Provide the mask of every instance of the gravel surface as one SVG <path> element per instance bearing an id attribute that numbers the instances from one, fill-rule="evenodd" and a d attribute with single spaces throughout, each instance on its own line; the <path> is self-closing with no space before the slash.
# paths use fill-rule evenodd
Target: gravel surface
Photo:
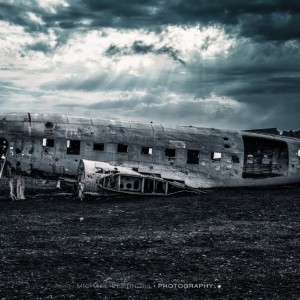
<path id="1" fill-rule="evenodd" d="M 54 183 L 44 186 L 37 180 L 31 182 L 26 192 L 27 200 L 12 201 L 7 197 L 8 191 L 2 180 L 0 193 L 0 232 L 1 236 L 0 259 L 0 299 L 300 299 L 300 205 L 299 186 L 255 189 L 220 189 L 204 195 L 184 195 L 166 198 L 148 197 L 119 197 L 80 201 L 70 194 L 53 189 Z"/>

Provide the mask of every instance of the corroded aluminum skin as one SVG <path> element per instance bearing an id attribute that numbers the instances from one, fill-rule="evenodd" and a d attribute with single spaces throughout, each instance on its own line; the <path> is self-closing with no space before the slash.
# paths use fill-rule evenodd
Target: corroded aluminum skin
<path id="1" fill-rule="evenodd" d="M 188 187 L 196 188 L 255 186 L 261 186 L 287 184 L 300 182 L 300 161 L 297 154 L 300 147 L 300 141 L 292 138 L 253 133 L 188 126 L 166 126 L 115 120 L 103 120 L 95 118 L 86 118 L 63 115 L 43 114 L 0 114 L 0 138 L 6 139 L 9 144 L 7 159 L 13 166 L 20 162 L 22 170 L 28 173 L 39 172 L 47 176 L 76 176 L 80 159 L 110 163 L 113 166 L 128 167 L 145 174 L 153 174 L 162 178 L 182 182 Z M 244 159 L 243 135 L 268 138 L 268 139 L 284 141 L 288 144 L 289 164 L 285 176 L 258 179 L 242 178 Z M 80 140 L 80 155 L 71 155 L 66 153 L 67 139 Z M 199 164 L 187 164 L 187 149 L 200 151 Z M 176 148 L 176 159 L 171 159 L 165 156 L 165 148 Z M 117 153 L 117 147 L 119 143 L 130 145 L 128 153 Z M 55 147 L 43 147 L 42 142 L 43 138 L 55 139 Z M 105 143 L 104 151 L 93 151 L 93 143 Z M 211 152 L 222 152 L 222 159 L 218 161 L 211 160 Z M 152 155 L 141 154 L 141 147 L 153 147 Z M 239 157 L 239 163 L 232 163 L 232 155 Z M 224 148 L 225 142 L 231 148 Z M 16 154 L 16 149 L 22 150 Z"/>

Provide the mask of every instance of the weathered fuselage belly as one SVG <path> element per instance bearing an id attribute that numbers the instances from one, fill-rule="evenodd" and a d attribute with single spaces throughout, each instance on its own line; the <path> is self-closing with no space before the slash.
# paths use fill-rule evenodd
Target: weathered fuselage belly
<path id="1" fill-rule="evenodd" d="M 234 187 L 246 187 L 284 185 L 299 182 L 299 178 L 267 178 L 258 180 L 254 179 L 229 179 L 223 178 L 222 180 L 218 179 L 208 178 L 210 174 L 181 174 L 175 171 L 170 171 L 165 173 L 161 173 L 161 178 L 157 173 L 156 176 L 145 176 L 138 172 L 133 171 L 131 167 L 119 166 L 114 167 L 112 163 L 104 163 L 85 160 L 81 162 L 86 166 L 85 172 L 80 172 L 79 184 L 83 193 L 93 195 L 112 195 L 118 193 L 123 193 L 139 195 L 154 195 L 165 196 L 181 192 L 202 192 L 209 188 Z M 154 182 L 150 189 L 145 190 L 140 187 L 145 184 L 141 184 L 141 180 Z M 163 190 L 155 189 L 155 182 L 163 184 Z M 171 190 L 171 184 L 177 184 L 176 189 Z M 112 178 L 114 183 L 110 185 Z"/>

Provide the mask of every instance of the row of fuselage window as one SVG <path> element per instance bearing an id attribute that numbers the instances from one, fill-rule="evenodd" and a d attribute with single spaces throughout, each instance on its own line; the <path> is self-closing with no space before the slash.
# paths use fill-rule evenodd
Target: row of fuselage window
<path id="1" fill-rule="evenodd" d="M 80 155 L 80 140 L 67 140 L 67 154 L 76 155 Z M 187 149 L 187 164 L 199 164 L 200 151 L 198 150 Z M 128 153 L 129 149 L 129 145 L 125 144 L 117 144 L 117 153 Z M 175 159 L 176 155 L 176 149 L 166 148 L 165 151 L 165 156 L 171 159 Z M 49 139 L 43 138 L 43 147 L 54 147 L 54 139 Z M 153 151 L 153 147 L 145 147 L 147 146 L 141 148 L 141 154 L 146 155 L 152 155 Z M 223 153 L 217 152 L 211 152 L 211 160 L 216 161 L 220 161 Z M 104 151 L 104 143 L 93 143 L 93 151 Z M 232 163 L 239 163 L 239 157 L 232 155 Z"/>

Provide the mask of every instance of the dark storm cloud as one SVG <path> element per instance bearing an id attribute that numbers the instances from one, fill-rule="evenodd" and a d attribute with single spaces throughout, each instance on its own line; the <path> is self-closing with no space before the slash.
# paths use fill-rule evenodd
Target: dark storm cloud
<path id="1" fill-rule="evenodd" d="M 197 21 L 203 24 L 210 24 L 215 23 L 233 26 L 240 30 L 241 34 L 249 37 L 253 37 L 271 40 L 280 40 L 299 39 L 300 2 L 296 0 L 289 1 L 281 0 L 257 0 L 251 1 L 229 0 L 220 1 L 216 0 L 189 0 L 185 1 L 180 1 L 171 8 L 181 20 Z"/>
<path id="2" fill-rule="evenodd" d="M 74 0 L 69 2 L 69 6 L 58 6 L 55 13 L 43 9 L 34 1 L 17 4 L 9 4 L 0 2 L 0 19 L 23 26 L 29 31 L 45 30 L 45 28 L 58 28 L 66 30 L 84 28 L 88 30 L 92 28 L 108 27 L 121 28 L 144 28 L 150 30 L 160 30 L 161 25 L 172 25 L 215 24 L 224 25 L 227 29 L 255 39 L 281 41 L 300 38 L 300 2 L 296 0 L 256 0 L 252 1 L 230 0 L 156 0 L 147 0 L 143 1 L 135 0 L 122 1 L 92 0 Z M 25 13 L 29 11 L 33 12 L 45 22 L 44 26 L 35 24 Z M 88 24 L 82 21 L 89 20 Z"/>
<path id="3" fill-rule="evenodd" d="M 147 45 L 145 44 L 141 41 L 135 41 L 132 46 L 132 49 L 134 53 L 141 54 L 146 54 L 150 52 L 153 52 L 154 48 L 154 45 Z"/>
<path id="4" fill-rule="evenodd" d="M 30 50 L 40 52 L 47 53 L 51 53 L 53 51 L 53 47 L 48 44 L 49 43 L 42 42 L 39 42 L 26 46 L 26 50 Z"/>
<path id="5" fill-rule="evenodd" d="M 119 47 L 115 45 L 110 45 L 110 47 L 105 51 L 107 52 L 105 52 L 107 56 L 112 56 L 119 55 L 121 52 L 122 54 L 123 48 Z"/>
<path id="6" fill-rule="evenodd" d="M 37 13 L 42 16 L 43 12 L 36 8 L 37 7 L 34 1 L 32 2 L 20 2 L 19 5 L 14 4 L 4 3 L 0 0 L 0 20 L 6 21 L 14 25 L 18 25 L 22 26 L 25 30 L 31 32 L 40 31 L 44 31 L 44 27 L 30 19 L 29 15 L 26 13 L 32 12 Z"/>
<path id="7" fill-rule="evenodd" d="M 105 53 L 109 56 L 128 55 L 140 54 L 141 55 L 152 53 L 152 54 L 161 55 L 166 55 L 168 56 L 175 61 L 182 63 L 180 64 L 185 64 L 185 62 L 178 56 L 180 55 L 179 51 L 178 51 L 173 48 L 168 46 L 164 46 L 156 49 L 155 45 L 151 44 L 146 44 L 141 41 L 135 41 L 131 46 L 121 47 L 115 46 L 117 45 L 112 45 L 107 49 Z"/>
<path id="8" fill-rule="evenodd" d="M 137 1 L 139 0 L 119 1 L 100 1 L 84 0 L 76 2 L 81 13 L 75 9 L 64 12 L 63 16 L 66 21 L 71 23 L 81 18 L 90 18 L 92 22 L 92 26 L 108 26 L 124 28 L 135 28 L 139 27 L 152 28 L 156 28 L 160 25 L 176 25 L 181 24 L 185 25 L 198 23 L 203 24 L 215 24 L 235 26 L 240 29 L 241 33 L 246 36 L 253 36 L 270 40 L 278 40 L 299 39 L 300 3 L 296 0 L 287 1 L 285 0 L 261 0 L 251 1 L 229 0 L 171 0 L 167 1 L 159 0 Z"/>
<path id="9" fill-rule="evenodd" d="M 139 1 L 132 0 L 128 1 L 77 1 L 77 10 L 72 4 L 72 9 L 65 10 L 61 16 L 54 16 L 53 20 L 66 20 L 59 26 L 72 26 L 77 27 L 78 21 L 83 18 L 87 18 L 92 21 L 91 26 L 96 27 L 108 26 L 119 28 L 143 28 L 159 30 L 159 26 L 164 25 L 191 25 L 200 23 L 204 25 L 213 24 L 226 25 L 228 29 L 238 32 L 245 36 L 258 39 L 275 40 L 280 40 L 299 39 L 300 33 L 300 5 L 299 1 L 273 0 L 251 1 L 229 0 L 220 1 L 218 0 L 178 0 L 162 1 L 158 0 L 150 1 Z"/>
<path id="10" fill-rule="evenodd" d="M 180 57 L 179 59 L 179 51 L 174 50 L 172 47 L 165 46 L 156 50 L 154 53 L 159 54 L 165 54 L 172 58 L 175 61 L 177 61 L 183 64 L 185 64 L 184 59 L 183 61 Z"/>
<path id="11" fill-rule="evenodd" d="M 300 33 L 300 2 L 295 0 L 290 1 L 282 0 L 265 1 L 215 0 L 179 0 L 162 1 L 158 0 L 146 1 L 139 1 L 135 0 L 125 1 L 78 1 L 78 9 L 80 6 L 80 12 L 74 8 L 64 13 L 61 18 L 72 24 L 76 25 L 73 20 L 78 20 L 82 18 L 89 18 L 92 22 L 91 26 L 110 26 L 118 28 L 137 28 L 144 27 L 150 29 L 156 28 L 160 25 L 192 25 L 196 23 L 205 24 L 213 24 L 228 25 L 239 30 L 242 35 L 263 39 L 272 40 L 280 40 L 299 39 Z"/>
<path id="12" fill-rule="evenodd" d="M 257 79 L 250 81 L 249 79 L 247 83 L 241 82 L 240 86 L 236 85 L 232 87 L 228 87 L 227 90 L 223 88 L 223 94 L 229 96 L 234 97 L 239 99 L 242 95 L 254 96 L 259 97 L 259 95 L 266 94 L 274 95 L 275 94 L 296 94 L 299 92 L 300 80 L 298 76 L 298 78 L 292 77 L 281 77 L 277 78 L 273 78 Z"/>
<path id="13" fill-rule="evenodd" d="M 291 44 L 289 43 L 282 44 L 266 43 L 244 45 L 235 51 L 227 61 L 219 64 L 215 71 L 216 77 L 223 78 L 228 80 L 224 91 L 226 95 L 237 96 L 242 93 L 245 95 L 249 94 L 270 93 L 292 93 L 299 92 L 300 64 L 300 42 Z M 252 48 L 251 53 L 247 52 L 247 48 Z"/>

